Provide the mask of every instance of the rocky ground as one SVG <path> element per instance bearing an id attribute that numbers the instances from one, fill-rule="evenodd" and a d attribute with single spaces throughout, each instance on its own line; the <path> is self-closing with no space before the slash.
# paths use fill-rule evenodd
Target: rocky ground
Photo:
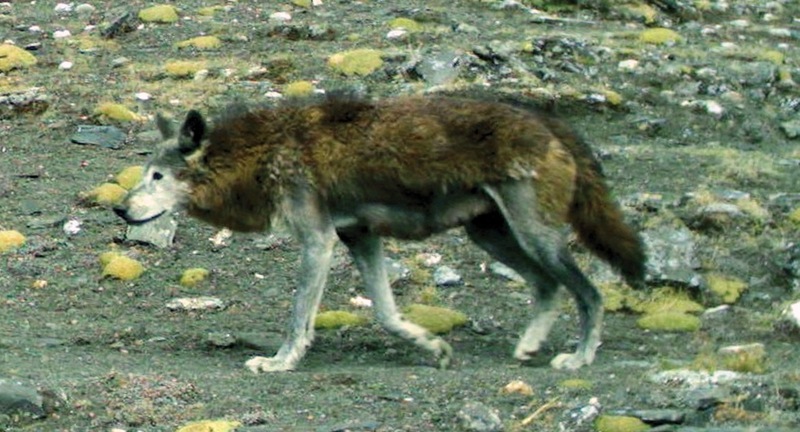
<path id="1" fill-rule="evenodd" d="M 787 431 L 800 429 L 800 234 L 800 86 L 800 3 L 793 1 L 458 1 L 185 1 L 177 8 L 135 0 L 126 2 L 0 2 L 0 378 L 0 431 L 172 431 L 184 426 L 193 431 L 406 431 L 431 430 L 510 431 Z M 419 243 L 389 242 L 400 304 L 429 304 L 464 313 L 469 321 L 445 335 L 457 351 L 456 365 L 442 372 L 418 351 L 385 334 L 371 320 L 356 273 L 344 250 L 338 251 L 323 309 L 353 313 L 354 324 L 320 332 L 313 349 L 295 373 L 253 376 L 242 364 L 255 354 L 271 354 L 280 343 L 292 296 L 298 247 L 284 236 L 231 236 L 178 215 L 174 241 L 162 247 L 126 240 L 126 227 L 108 209 L 136 174 L 124 168 L 143 164 L 157 137 L 152 120 L 157 111 L 181 117 L 190 107 L 217 114 L 231 101 L 271 104 L 288 95 L 303 95 L 346 86 L 380 97 L 424 92 L 481 90 L 527 98 L 569 120 L 594 145 L 618 200 L 646 241 L 650 255 L 648 293 L 629 292 L 608 269 L 576 247 L 581 264 L 606 293 L 606 335 L 595 365 L 573 372 L 550 370 L 549 358 L 574 346 L 576 312 L 567 302 L 549 344 L 531 364 L 519 364 L 510 354 L 533 301 L 528 290 L 455 231 Z M 181 282 L 186 269 L 202 269 Z"/>

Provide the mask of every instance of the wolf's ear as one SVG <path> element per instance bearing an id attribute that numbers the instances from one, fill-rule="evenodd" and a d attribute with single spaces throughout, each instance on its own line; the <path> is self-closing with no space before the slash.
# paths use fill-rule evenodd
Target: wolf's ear
<path id="1" fill-rule="evenodd" d="M 164 116 L 159 112 L 156 116 L 156 123 L 159 130 L 161 134 L 163 139 L 167 139 L 172 138 L 175 134 L 174 126 L 172 121 L 168 118 Z"/>
<path id="2" fill-rule="evenodd" d="M 199 148 L 206 132 L 206 124 L 201 114 L 195 110 L 190 110 L 188 113 L 180 132 L 180 136 L 178 138 L 179 150 L 182 154 L 187 155 L 193 152 Z"/>

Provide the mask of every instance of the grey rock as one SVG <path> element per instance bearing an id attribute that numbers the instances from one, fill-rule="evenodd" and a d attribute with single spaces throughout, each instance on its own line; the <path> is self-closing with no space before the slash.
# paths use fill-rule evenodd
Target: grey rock
<path id="1" fill-rule="evenodd" d="M 559 429 L 564 431 L 583 432 L 587 432 L 594 431 L 594 422 L 600 414 L 602 408 L 597 398 L 592 398 L 586 405 L 580 406 L 567 411 L 561 416 L 565 418 L 559 421 Z"/>
<path id="2" fill-rule="evenodd" d="M 388 274 L 390 285 L 400 281 L 407 280 L 411 272 L 409 268 L 402 263 L 387 257 L 384 259 L 384 264 Z"/>
<path id="3" fill-rule="evenodd" d="M 700 267 L 696 254 L 696 244 L 691 231 L 687 228 L 658 227 L 644 231 L 641 235 L 649 255 L 647 266 L 647 276 L 649 280 L 660 283 L 674 283 L 686 286 L 699 286 L 701 276 L 694 270 Z"/>
<path id="4" fill-rule="evenodd" d="M 780 126 L 781 131 L 785 134 L 787 138 L 792 139 L 796 139 L 800 137 L 800 119 L 795 119 L 797 120 L 792 120 L 781 123 Z"/>
<path id="5" fill-rule="evenodd" d="M 83 125 L 79 125 L 76 133 L 70 138 L 73 143 L 84 145 L 94 145 L 112 149 L 121 149 L 126 139 L 126 134 L 121 130 L 113 126 Z"/>
<path id="6" fill-rule="evenodd" d="M 680 424 L 684 422 L 687 414 L 684 411 L 671 409 L 623 409 L 609 411 L 610 414 L 615 415 L 621 415 L 635 417 L 650 425 L 675 424 Z"/>
<path id="7" fill-rule="evenodd" d="M 169 248 L 173 243 L 178 224 L 176 220 L 170 216 L 162 216 L 152 221 L 138 225 L 129 225 L 126 232 L 126 240 L 131 241 L 144 243 L 153 245 L 160 248 Z"/>
<path id="8" fill-rule="evenodd" d="M 461 284 L 462 280 L 461 275 L 457 273 L 454 269 L 448 266 L 441 266 L 434 270 L 433 277 L 435 285 L 440 286 L 452 286 Z"/>
<path id="9" fill-rule="evenodd" d="M 459 76 L 462 67 L 461 54 L 455 51 L 446 51 L 424 59 L 413 68 L 414 72 L 430 86 L 437 86 L 452 83 Z"/>
<path id="10" fill-rule="evenodd" d="M 206 339 L 209 345 L 219 348 L 226 348 L 234 346 L 236 344 L 237 340 L 235 336 L 229 333 L 221 332 L 213 332 L 208 334 Z"/>
<path id="11" fill-rule="evenodd" d="M 225 304 L 221 299 L 214 297 L 202 296 L 198 297 L 176 298 L 167 302 L 166 307 L 171 310 L 178 311 L 211 310 L 225 309 Z"/>
<path id="12" fill-rule="evenodd" d="M 17 382 L 0 378 L 0 415 L 19 415 L 28 416 L 32 418 L 42 418 L 45 414 L 43 407 L 43 399 L 36 389 L 30 387 Z"/>
<path id="13" fill-rule="evenodd" d="M 463 429 L 468 431 L 479 432 L 498 432 L 503 430 L 503 424 L 500 418 L 497 410 L 477 401 L 469 401 L 457 412 L 457 417 Z"/>

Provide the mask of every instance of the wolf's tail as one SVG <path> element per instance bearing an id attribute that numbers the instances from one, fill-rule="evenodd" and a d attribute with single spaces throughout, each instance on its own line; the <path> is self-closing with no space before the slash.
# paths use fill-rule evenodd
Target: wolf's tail
<path id="1" fill-rule="evenodd" d="M 589 146 L 583 141 L 563 123 L 557 120 L 550 120 L 549 125 L 553 131 L 572 153 L 577 166 L 576 187 L 568 217 L 581 242 L 592 251 L 619 271 L 630 286 L 637 288 L 644 286 L 646 254 L 640 237 L 624 220 L 623 214 L 611 197 L 600 165 Z"/>

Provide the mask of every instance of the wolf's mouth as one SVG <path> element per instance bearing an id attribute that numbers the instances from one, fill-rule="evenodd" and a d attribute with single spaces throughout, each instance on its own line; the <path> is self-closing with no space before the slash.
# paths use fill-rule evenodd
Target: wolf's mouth
<path id="1" fill-rule="evenodd" d="M 127 213 L 126 209 L 122 208 L 114 208 L 114 212 L 120 217 L 125 220 L 127 224 L 132 225 L 141 225 L 154 220 L 166 213 L 166 210 L 160 212 L 152 216 L 142 219 L 132 219 Z"/>

